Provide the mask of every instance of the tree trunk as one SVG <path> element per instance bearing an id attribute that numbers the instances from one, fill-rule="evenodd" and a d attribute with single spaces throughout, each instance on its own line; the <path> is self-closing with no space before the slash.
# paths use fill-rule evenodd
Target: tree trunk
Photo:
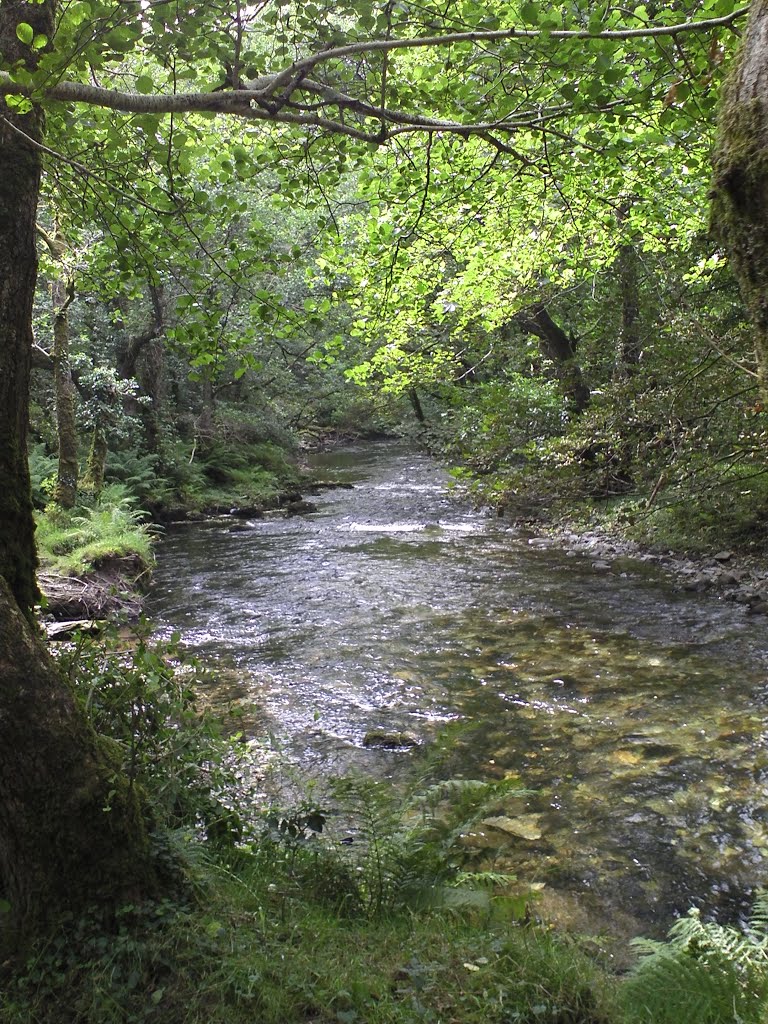
<path id="1" fill-rule="evenodd" d="M 136 795 L 85 720 L 68 685 L 47 654 L 31 623 L 36 596 L 34 533 L 26 445 L 32 339 L 31 320 L 36 276 L 35 223 L 40 177 L 40 150 L 33 144 L 42 140 L 42 116 L 36 109 L 19 116 L 6 107 L 0 122 L 0 821 L 0 891 L 11 904 L 11 926 L 17 946 L 67 912 L 76 915 L 94 904 L 110 907 L 156 891 L 158 883 Z M 17 38 L 16 26 L 23 21 L 53 39 L 54 4 L 0 0 L 0 51 L 8 64 L 23 59 L 32 62 L 35 54 Z"/>
<path id="2" fill-rule="evenodd" d="M 754 0 L 740 53 L 724 90 L 714 162 L 711 214 L 711 232 L 728 253 L 751 319 L 761 400 L 768 407 L 768 0 Z"/>
<path id="3" fill-rule="evenodd" d="M 620 246 L 616 267 L 619 279 L 622 319 L 616 358 L 614 379 L 621 380 L 633 375 L 638 371 L 641 355 L 639 277 L 639 262 L 636 248 L 631 242 Z"/>
<path id="4" fill-rule="evenodd" d="M 15 946 L 24 945 L 39 931 L 66 911 L 76 915 L 88 906 L 117 907 L 121 902 L 134 901 L 156 890 L 158 883 L 149 853 L 148 841 L 137 795 L 121 771 L 119 760 L 88 726 L 71 692 L 34 629 L 19 612 L 5 582 L 0 577 L 0 676 L 3 685 L 0 700 L 0 873 L 3 895 L 10 901 Z"/>
<path id="5" fill-rule="evenodd" d="M 93 430 L 92 439 L 85 470 L 81 483 L 82 490 L 96 496 L 100 494 L 103 488 L 106 468 L 106 462 L 108 454 L 108 446 L 104 430 L 98 423 Z"/>
<path id="6" fill-rule="evenodd" d="M 31 325 L 37 265 L 35 224 L 41 171 L 39 150 L 25 139 L 41 140 L 43 115 L 36 110 L 20 116 L 6 106 L 0 123 L 0 483 L 0 572 L 21 608 L 29 617 L 39 595 L 35 578 L 36 558 L 27 452 L 28 396 L 32 341 Z M 16 25 L 23 21 L 33 26 L 36 32 L 52 35 L 52 12 L 50 5 L 0 0 L 0 52 L 8 64 L 31 56 L 29 51 L 16 36 Z"/>
<path id="7" fill-rule="evenodd" d="M 53 356 L 56 404 L 58 451 L 58 469 L 54 500 L 64 508 L 70 509 L 76 505 L 79 469 L 76 417 L 76 406 L 75 387 L 72 377 L 69 354 L 69 328 L 68 307 L 73 294 L 71 281 L 66 283 L 62 278 L 53 282 L 51 290 L 54 320 L 53 327 Z"/>
<path id="8" fill-rule="evenodd" d="M 415 388 L 410 388 L 408 392 L 408 396 L 412 406 L 414 413 L 419 424 L 424 425 L 426 421 L 426 419 L 418 392 Z"/>
<path id="9" fill-rule="evenodd" d="M 202 407 L 196 422 L 196 434 L 203 448 L 212 441 L 214 434 L 214 428 L 216 409 L 216 402 L 213 381 L 204 367 L 201 383 L 202 399 Z"/>
<path id="10" fill-rule="evenodd" d="M 155 338 L 143 351 L 137 378 L 144 394 L 150 398 L 150 404 L 142 403 L 139 408 L 139 415 L 144 427 L 147 447 L 149 451 L 155 454 L 159 453 L 161 445 L 162 420 L 165 404 L 166 388 L 165 350 L 161 339 Z"/>
<path id="11" fill-rule="evenodd" d="M 527 333 L 539 337 L 541 353 L 554 364 L 556 377 L 560 382 L 564 394 L 571 402 L 575 412 L 582 413 L 589 403 L 590 391 L 583 379 L 581 369 L 575 357 L 576 340 L 567 334 L 554 322 L 543 304 L 538 304 L 514 317 L 518 326 Z"/>

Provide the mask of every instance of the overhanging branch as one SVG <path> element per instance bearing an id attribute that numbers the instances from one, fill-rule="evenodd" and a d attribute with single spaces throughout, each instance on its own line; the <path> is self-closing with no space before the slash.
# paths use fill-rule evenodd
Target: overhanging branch
<path id="1" fill-rule="evenodd" d="M 389 38 L 360 41 L 323 50 L 298 60 L 278 72 L 252 81 L 246 88 L 223 91 L 149 95 L 109 89 L 78 82 L 62 81 L 34 90 L 13 80 L 10 74 L 0 71 L 0 95 L 26 97 L 36 102 L 54 101 L 83 104 L 135 114 L 212 113 L 234 115 L 250 120 L 318 128 L 378 145 L 399 133 L 415 131 L 484 135 L 490 132 L 510 133 L 525 128 L 540 128 L 541 112 L 509 120 L 463 123 L 385 107 L 382 94 L 369 102 L 307 77 L 317 66 L 357 55 L 410 49 L 443 48 L 466 42 L 489 43 L 516 39 L 534 41 L 541 39 L 560 41 L 576 40 L 613 41 L 666 37 L 676 38 L 682 34 L 731 27 L 749 12 L 746 6 L 724 17 L 633 29 L 618 29 L 595 33 L 583 30 L 508 29 L 460 32 L 413 38 Z M 377 122 L 376 131 L 344 120 L 345 111 Z M 313 102 L 302 101 L 302 96 L 315 98 Z"/>

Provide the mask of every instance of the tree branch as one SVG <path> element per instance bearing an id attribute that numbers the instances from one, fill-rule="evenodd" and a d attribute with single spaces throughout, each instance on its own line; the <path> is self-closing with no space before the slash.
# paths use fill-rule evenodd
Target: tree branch
<path id="1" fill-rule="evenodd" d="M 109 89 L 83 83 L 63 81 L 34 90 L 13 80 L 7 72 L 0 72 L 0 95 L 24 96 L 38 102 L 47 100 L 84 104 L 131 113 L 158 115 L 197 112 L 230 114 L 252 120 L 316 127 L 371 143 L 381 144 L 396 134 L 409 131 L 446 132 L 462 135 L 512 131 L 537 126 L 541 112 L 513 120 L 467 123 L 432 118 L 422 115 L 384 107 L 380 95 L 375 103 L 360 99 L 307 77 L 319 65 L 360 54 L 383 53 L 398 50 L 449 47 L 459 43 L 474 42 L 484 43 L 518 39 L 532 41 L 539 39 L 604 41 L 667 37 L 677 38 L 681 34 L 730 27 L 748 13 L 749 7 L 743 7 L 725 17 L 645 28 L 612 30 L 594 33 L 584 30 L 511 29 L 461 32 L 414 38 L 387 38 L 356 42 L 323 50 L 294 62 L 279 72 L 256 79 L 245 88 L 223 91 L 148 95 Z M 322 113 L 328 107 L 337 107 L 377 121 L 380 127 L 374 132 Z M 318 97 L 320 102 L 312 108 L 297 99 L 300 93 Z"/>

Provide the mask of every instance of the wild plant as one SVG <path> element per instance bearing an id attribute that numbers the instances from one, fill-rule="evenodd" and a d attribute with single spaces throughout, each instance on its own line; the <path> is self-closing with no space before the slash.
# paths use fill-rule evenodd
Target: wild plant
<path id="1" fill-rule="evenodd" d="M 702 920 L 699 910 L 693 909 L 671 927 L 666 942 L 639 938 L 633 944 L 642 958 L 622 989 L 629 1020 L 651 1024 L 755 1024 L 765 1021 L 768 1008 L 768 893 L 760 893 L 755 900 L 749 919 L 742 927 L 728 926 Z"/>

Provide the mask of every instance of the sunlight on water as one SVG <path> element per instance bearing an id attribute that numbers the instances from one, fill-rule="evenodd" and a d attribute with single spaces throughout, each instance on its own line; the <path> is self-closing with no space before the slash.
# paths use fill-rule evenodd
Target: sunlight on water
<path id="1" fill-rule="evenodd" d="M 185 643 L 218 669 L 222 701 L 243 703 L 253 734 L 271 733 L 303 771 L 319 777 L 353 768 L 399 778 L 418 767 L 421 752 L 439 754 L 445 774 L 492 777 L 519 776 L 534 792 L 523 806 L 499 807 L 499 814 L 536 814 L 538 839 L 475 837 L 477 863 L 545 883 L 546 889 L 616 914 L 627 911 L 646 930 L 697 903 L 713 908 L 768 882 L 768 657 L 764 624 L 711 597 L 673 592 L 658 569 L 624 558 L 614 572 L 596 573 L 589 560 L 532 544 L 495 518 L 486 518 L 451 498 L 444 473 L 425 457 L 389 445 L 320 455 L 324 473 L 354 483 L 354 489 L 323 492 L 314 516 L 260 520 L 235 533 L 219 523 L 171 531 L 160 552 L 152 603 L 162 629 L 180 631 Z M 372 729 L 413 735 L 420 751 L 366 749 L 363 738 Z"/>

